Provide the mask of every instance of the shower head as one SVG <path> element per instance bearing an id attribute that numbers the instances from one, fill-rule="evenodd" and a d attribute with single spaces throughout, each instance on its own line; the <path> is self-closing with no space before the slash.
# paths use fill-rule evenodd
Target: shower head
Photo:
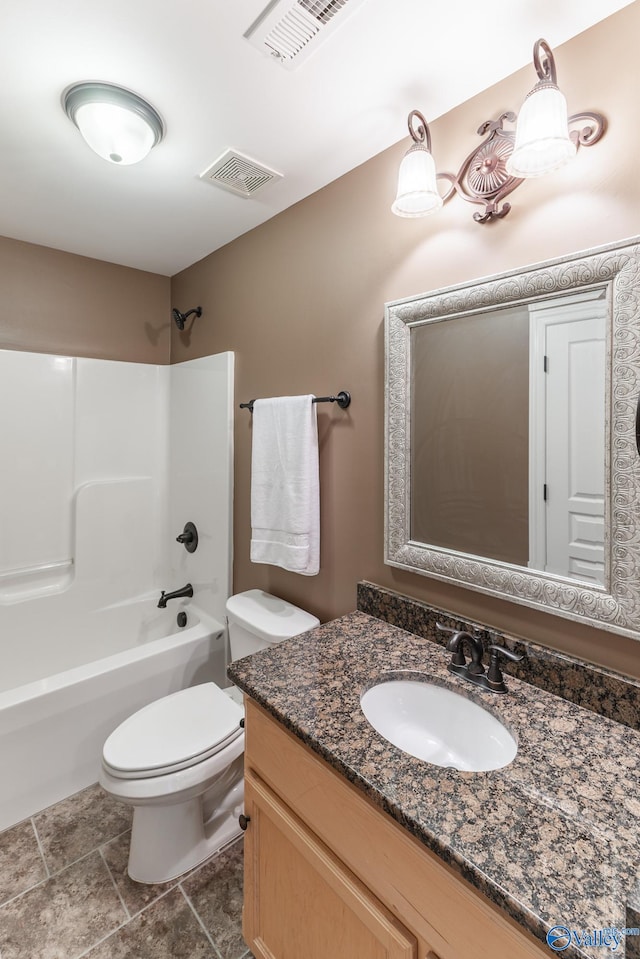
<path id="1" fill-rule="evenodd" d="M 176 308 L 172 309 L 172 316 L 179 330 L 184 330 L 185 326 L 185 320 L 194 313 L 199 318 L 202 314 L 202 307 L 198 306 L 198 307 L 190 310 L 185 313 L 183 313 Z"/>

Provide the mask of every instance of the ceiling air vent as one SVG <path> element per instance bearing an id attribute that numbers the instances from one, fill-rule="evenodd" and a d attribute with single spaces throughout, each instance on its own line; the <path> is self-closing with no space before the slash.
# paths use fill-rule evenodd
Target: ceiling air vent
<path id="1" fill-rule="evenodd" d="M 281 174 L 236 151 L 227 150 L 206 170 L 200 175 L 201 179 L 245 198 L 250 198 L 269 183 L 282 178 Z"/>
<path id="2" fill-rule="evenodd" d="M 353 12 L 365 0 L 273 0 L 243 36 L 257 48 L 290 69 L 296 66 L 312 53 L 323 40 Z"/>

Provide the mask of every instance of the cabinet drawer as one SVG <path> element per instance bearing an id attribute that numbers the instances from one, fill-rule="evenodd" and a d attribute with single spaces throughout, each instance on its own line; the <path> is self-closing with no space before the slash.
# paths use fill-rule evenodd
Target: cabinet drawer
<path id="1" fill-rule="evenodd" d="M 441 959 L 548 959 L 548 952 L 403 829 L 252 701 L 247 698 L 245 768 L 256 772 L 321 841 L 345 864 L 406 927 L 431 944 Z"/>

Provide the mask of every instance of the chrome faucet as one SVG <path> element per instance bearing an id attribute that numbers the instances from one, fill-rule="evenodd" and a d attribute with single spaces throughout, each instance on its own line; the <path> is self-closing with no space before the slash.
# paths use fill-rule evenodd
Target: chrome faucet
<path id="1" fill-rule="evenodd" d="M 162 591 L 161 596 L 157 605 L 160 608 L 166 608 L 167 601 L 178 598 L 189 597 L 193 597 L 193 588 L 189 582 L 184 588 L 171 592 Z"/>
<path id="2" fill-rule="evenodd" d="M 492 642 L 488 647 L 490 654 L 490 663 L 488 672 L 485 676 L 485 668 L 482 662 L 484 651 L 481 636 L 476 633 L 448 628 L 436 622 L 436 628 L 439 632 L 452 634 L 446 645 L 446 649 L 453 654 L 447 670 L 459 675 L 473 684 L 494 692 L 502 693 L 507 691 L 499 662 L 500 655 L 513 662 L 519 662 L 524 657 Z M 470 646 L 471 660 L 468 664 L 464 654 L 463 646 L 466 642 Z"/>

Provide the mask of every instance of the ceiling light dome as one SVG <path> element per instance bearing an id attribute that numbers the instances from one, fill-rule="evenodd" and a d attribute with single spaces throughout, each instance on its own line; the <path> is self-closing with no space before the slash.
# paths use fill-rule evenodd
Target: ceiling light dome
<path id="1" fill-rule="evenodd" d="M 70 87 L 63 93 L 63 106 L 67 114 L 77 127 L 88 145 L 105 160 L 120 165 L 128 165 L 141 161 L 164 136 L 164 124 L 159 114 L 150 104 L 133 92 L 113 84 L 96 82 L 83 82 Z"/>

